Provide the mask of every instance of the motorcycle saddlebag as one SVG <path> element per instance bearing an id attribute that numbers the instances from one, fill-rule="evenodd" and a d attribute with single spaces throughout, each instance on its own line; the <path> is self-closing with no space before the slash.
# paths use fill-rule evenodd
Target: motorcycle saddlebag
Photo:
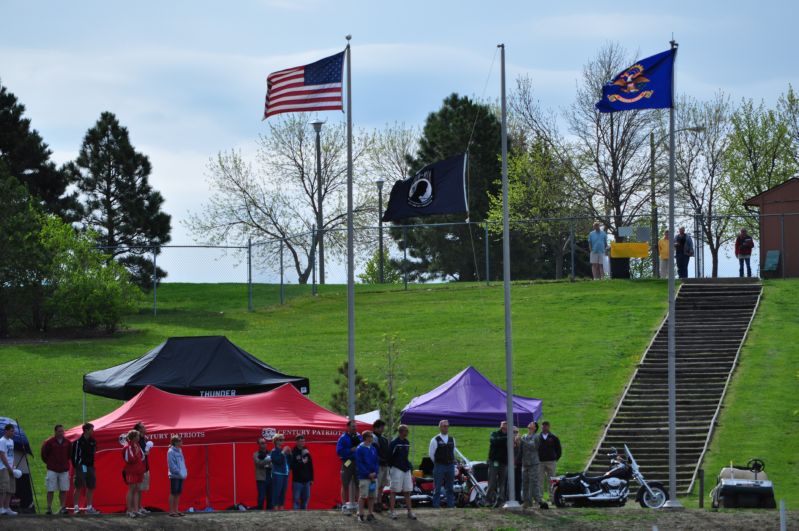
<path id="1" fill-rule="evenodd" d="M 578 474 L 568 474 L 562 478 L 559 483 L 559 487 L 562 494 L 575 494 L 580 493 L 584 490 L 581 484 L 581 476 Z"/>

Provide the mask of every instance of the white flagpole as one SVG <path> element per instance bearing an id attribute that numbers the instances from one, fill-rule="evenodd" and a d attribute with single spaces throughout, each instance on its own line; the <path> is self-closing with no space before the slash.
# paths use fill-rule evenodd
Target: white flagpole
<path id="1" fill-rule="evenodd" d="M 505 44 L 498 44 L 501 51 L 501 136 L 502 158 L 502 187 L 503 209 L 503 275 L 504 297 L 505 331 L 506 392 L 507 452 L 507 500 L 503 508 L 508 509 L 517 509 L 521 506 L 515 498 L 515 465 L 513 427 L 514 427 L 513 408 L 512 340 L 511 300 L 510 283 L 510 257 L 508 195 L 507 138 L 507 120 L 505 74 Z"/>
<path id="2" fill-rule="evenodd" d="M 346 80 L 347 88 L 347 209 L 347 287 L 348 331 L 348 418 L 353 421 L 355 417 L 355 331 L 354 282 L 353 191 L 352 135 L 351 58 L 351 48 L 349 43 L 352 35 L 346 35 L 347 44 L 346 50 L 347 76 Z"/>
<path id="3" fill-rule="evenodd" d="M 677 487 L 676 470 L 677 466 L 676 447 L 676 352 L 675 277 L 675 246 L 670 243 L 669 248 L 668 307 L 668 347 L 667 368 L 668 392 L 668 446 L 669 468 L 669 499 L 664 507 L 675 508 L 683 508 L 677 497 Z M 674 69 L 674 63 L 672 68 L 672 104 L 669 111 L 669 232 L 672 243 L 676 235 L 675 226 L 675 116 Z M 676 57 L 677 43 L 672 39 L 671 48 L 674 52 L 673 62 L 676 63 Z"/>

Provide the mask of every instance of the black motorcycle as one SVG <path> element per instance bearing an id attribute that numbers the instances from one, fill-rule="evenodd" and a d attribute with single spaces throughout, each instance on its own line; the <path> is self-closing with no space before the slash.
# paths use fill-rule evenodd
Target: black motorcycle
<path id="1" fill-rule="evenodd" d="M 668 499 L 668 495 L 663 485 L 658 482 L 647 482 L 640 470 L 628 447 L 624 446 L 626 456 L 619 455 L 615 448 L 608 454 L 611 464 L 610 468 L 605 474 L 598 476 L 589 476 L 583 473 L 560 476 L 551 479 L 551 495 L 556 507 L 603 505 L 625 505 L 628 498 L 630 481 L 634 479 L 641 485 L 636 494 L 636 501 L 644 508 L 662 508 Z"/>

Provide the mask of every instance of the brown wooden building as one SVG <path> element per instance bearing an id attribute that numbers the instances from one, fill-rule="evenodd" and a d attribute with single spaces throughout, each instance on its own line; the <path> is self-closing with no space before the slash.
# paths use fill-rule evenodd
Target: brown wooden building
<path id="1" fill-rule="evenodd" d="M 764 192 L 745 201 L 745 205 L 760 208 L 760 231 L 758 245 L 760 253 L 760 259 L 761 277 L 783 278 L 799 277 L 799 177 L 794 177 Z M 770 271 L 766 270 L 768 251 L 779 251 L 779 260 L 776 270 Z"/>

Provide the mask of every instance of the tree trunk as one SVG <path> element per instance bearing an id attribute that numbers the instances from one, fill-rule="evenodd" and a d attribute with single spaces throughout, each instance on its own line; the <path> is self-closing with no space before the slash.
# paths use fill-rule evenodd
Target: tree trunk
<path id="1" fill-rule="evenodd" d="M 711 245 L 710 249 L 712 261 L 712 278 L 718 278 L 719 253 L 719 248 Z"/>
<path id="2" fill-rule="evenodd" d="M 559 247 L 558 247 L 554 257 L 555 259 L 555 279 L 558 280 L 562 279 L 563 275 L 564 260 L 564 256 Z"/>

